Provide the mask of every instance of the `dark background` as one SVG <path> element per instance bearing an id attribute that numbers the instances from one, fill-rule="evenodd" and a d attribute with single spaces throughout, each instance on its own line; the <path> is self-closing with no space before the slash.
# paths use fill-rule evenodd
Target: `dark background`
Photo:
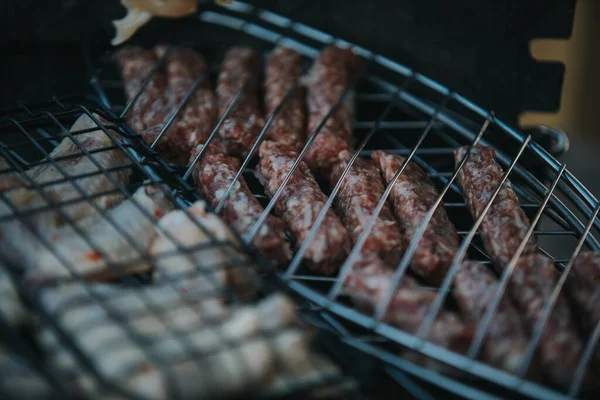
<path id="1" fill-rule="evenodd" d="M 571 32 L 575 0 L 506 0 L 498 1 L 462 0 L 340 1 L 284 1 L 264 0 L 251 3 L 303 22 L 401 62 L 425 74 L 498 114 L 509 123 L 516 124 L 516 116 L 520 110 L 554 111 L 558 108 L 564 68 L 561 63 L 540 63 L 532 59 L 529 53 L 529 40 L 536 38 L 567 38 Z M 113 33 L 110 21 L 125 14 L 119 1 L 49 0 L 44 1 L 22 0 L 3 0 L 0 5 L 0 48 L 2 52 L 1 73 L 3 85 L 0 96 L 0 109 L 22 101 L 42 100 L 53 96 L 88 91 L 86 72 L 81 52 L 81 39 L 87 37 L 95 48 L 108 46 Z M 144 28 L 150 30 L 166 26 L 157 21 Z"/>

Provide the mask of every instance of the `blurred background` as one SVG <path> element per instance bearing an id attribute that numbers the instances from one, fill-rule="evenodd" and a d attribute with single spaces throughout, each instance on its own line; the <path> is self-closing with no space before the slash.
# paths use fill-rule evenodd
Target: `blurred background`
<path id="1" fill-rule="evenodd" d="M 570 139 L 570 149 L 562 159 L 580 180 L 598 197 L 600 193 L 600 158 L 598 154 L 600 147 L 600 121 L 598 117 L 600 101 L 600 2 L 596 0 L 577 0 L 575 9 L 572 33 L 568 39 L 535 39 L 531 41 L 530 50 L 533 57 L 541 61 L 559 61 L 565 64 L 565 72 L 559 108 L 556 112 L 538 112 L 525 110 L 519 114 L 519 125 L 543 124 L 558 128 L 566 132 Z"/>

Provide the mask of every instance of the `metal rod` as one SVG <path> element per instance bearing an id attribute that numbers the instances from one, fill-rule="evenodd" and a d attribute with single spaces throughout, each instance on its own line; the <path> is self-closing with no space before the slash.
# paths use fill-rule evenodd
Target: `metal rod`
<path id="1" fill-rule="evenodd" d="M 464 238 L 440 287 L 440 291 L 430 306 L 430 310 L 422 322 L 416 335 L 423 339 L 428 333 L 437 315 L 440 310 L 447 295 L 447 292 L 451 285 L 455 274 L 460 266 L 471 242 L 477 230 L 483 221 L 492 205 L 496 197 L 501 190 L 508 177 L 531 140 L 530 135 L 525 138 L 517 154 L 507 170 L 505 172 L 502 178 L 482 212 L 472 228 L 470 234 Z"/>
<path id="2" fill-rule="evenodd" d="M 430 209 L 424 217 L 417 231 L 411 240 L 407 249 L 395 270 L 390 287 L 386 292 L 382 299 L 376 304 L 374 319 L 378 324 L 383 317 L 392 300 L 394 293 L 406 271 L 418 247 L 419 243 L 427 228 L 434 214 L 442 202 L 444 197 L 466 162 L 472 148 L 477 145 L 484 134 L 494 119 L 494 115 L 492 112 L 486 120 L 466 153 L 461 160 L 456 170 Z"/>
<path id="3" fill-rule="evenodd" d="M 554 192 L 566 168 L 566 164 L 564 164 L 558 173 L 547 193 L 540 208 L 531 223 L 523 239 L 520 243 L 515 253 L 511 259 L 507 267 L 503 272 L 491 301 L 486 308 L 486 310 L 480 321 L 474 334 L 473 340 L 467 352 L 467 357 L 475 358 L 482 346 L 490 323 L 495 314 L 509 283 L 509 280 L 517 262 L 534 231 L 534 228 L 544 212 L 545 208 Z"/>
<path id="4" fill-rule="evenodd" d="M 229 195 L 235 184 L 250 162 L 254 154 L 260 145 L 270 126 L 286 104 L 293 96 L 295 94 L 298 87 L 298 82 L 295 82 L 287 92 L 282 100 L 272 112 L 261 131 L 255 140 L 249 152 L 237 172 L 232 181 L 228 186 L 220 201 L 215 208 L 215 212 L 219 213 L 221 209 L 224 205 Z"/>

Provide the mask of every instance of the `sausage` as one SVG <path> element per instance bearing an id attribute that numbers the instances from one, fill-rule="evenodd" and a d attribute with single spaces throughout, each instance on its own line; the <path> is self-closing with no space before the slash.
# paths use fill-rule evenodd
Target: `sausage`
<path id="1" fill-rule="evenodd" d="M 582 343 L 578 335 L 574 319 L 562 292 L 558 297 L 553 309 L 549 316 L 544 330 L 539 342 L 538 350 L 545 373 L 555 382 L 562 386 L 566 386 L 571 382 L 582 353 Z M 524 319 L 530 330 L 533 330 L 541 315 L 546 303 L 549 299 L 556 283 L 556 272 L 552 260 L 544 256 L 535 254 L 519 258 L 509 281 L 509 292 L 520 309 Z"/>
<path id="2" fill-rule="evenodd" d="M 259 59 L 258 55 L 254 50 L 244 47 L 233 47 L 226 52 L 219 74 L 216 92 L 220 116 L 224 113 L 237 92 L 249 78 L 249 84 L 240 96 L 238 103 L 223 123 L 219 131 L 226 151 L 229 155 L 245 156 L 249 151 L 264 125 L 264 120 L 259 108 L 259 83 L 255 73 L 258 67 Z"/>
<path id="3" fill-rule="evenodd" d="M 449 219 L 442 203 L 438 206 L 426 228 L 411 261 L 411 267 L 414 272 L 432 284 L 437 284 L 442 280 L 452 262 L 458 248 L 458 234 Z M 392 189 L 390 196 L 394 211 L 404 231 L 406 243 L 410 241 L 417 232 L 423 219 L 439 196 L 438 192 L 423 170 L 413 162 L 409 162 Z M 376 151 L 372 153 L 372 158 L 380 168 L 385 181 L 388 185 L 401 166 L 404 161 L 403 157 L 386 153 L 382 151 Z"/>
<path id="4" fill-rule="evenodd" d="M 357 158 L 346 175 L 339 189 L 336 199 L 336 211 L 356 242 L 364 230 L 364 227 L 373 214 L 379 201 L 383 196 L 385 188 L 382 178 L 376 165 L 370 160 Z M 385 203 L 369 233 L 362 247 L 361 252 L 378 254 L 382 260 L 395 266 L 398 264 L 406 248 L 404 239 L 389 203 Z M 333 189 L 352 157 L 352 153 L 344 150 L 339 156 L 338 162 L 333 168 L 330 178 L 330 184 Z"/>
<path id="5" fill-rule="evenodd" d="M 343 92 L 345 87 L 350 85 L 352 76 L 359 65 L 359 58 L 349 50 L 330 46 L 322 50 L 309 71 L 306 81 L 306 85 L 308 89 L 307 97 L 308 119 L 308 134 L 312 133 L 325 117 Z M 329 118 L 316 136 L 308 149 L 304 160 L 315 175 L 327 177 L 337 161 L 338 154 L 345 150 L 351 151 L 353 143 L 352 126 L 352 103 L 351 96 L 346 96 L 345 100 Z"/>
<path id="6" fill-rule="evenodd" d="M 197 79 L 202 78 L 200 85 L 186 104 L 180 111 L 176 119 L 157 144 L 157 151 L 167 159 L 184 165 L 194 147 L 205 142 L 216 124 L 216 102 L 211 87 L 206 64 L 204 58 L 193 50 L 185 48 L 174 48 L 168 55 L 166 61 L 166 68 L 168 80 L 168 108 L 173 112 L 193 87 Z M 160 58 L 166 51 L 166 46 L 155 46 L 155 52 Z"/>
<path id="7" fill-rule="evenodd" d="M 274 207 L 275 213 L 285 220 L 298 247 L 305 240 L 317 217 L 323 208 L 327 198 L 310 172 L 305 163 L 301 162 L 287 183 Z M 328 275 L 335 273 L 348 254 L 351 246 L 351 239 L 345 227 L 330 208 L 326 214 L 313 240 L 307 248 L 304 256 L 313 271 Z M 266 141 L 261 144 L 259 151 L 260 160 L 257 169 L 260 178 L 263 182 L 266 194 L 271 198 L 278 189 L 289 171 L 297 156 L 294 150 L 282 144 L 270 141 Z"/>
<path id="8" fill-rule="evenodd" d="M 576 259 L 568 276 L 566 282 L 567 295 L 572 302 L 574 307 L 581 315 L 581 324 L 585 334 L 589 337 L 600 322 L 600 254 L 594 252 L 586 251 L 581 253 Z M 596 344 L 594 355 L 596 369 L 600 364 L 600 347 Z"/>
<path id="9" fill-rule="evenodd" d="M 524 239 L 530 224 L 524 212 L 521 208 L 517 196 L 512 189 L 510 182 L 507 180 L 499 192 L 487 214 L 481 224 L 480 229 L 484 246 L 498 271 L 502 271 L 516 253 L 520 244 Z M 502 168 L 495 162 L 495 149 L 481 146 L 474 146 L 467 160 L 458 174 L 458 180 L 467 207 L 474 219 L 479 218 L 501 180 L 503 173 Z M 537 252 L 537 246 L 532 236 L 528 241 L 521 255 L 525 256 Z M 460 162 L 469 148 L 464 147 L 455 150 L 454 155 L 456 165 Z"/>
<path id="10" fill-rule="evenodd" d="M 375 254 L 361 254 L 358 260 L 352 265 L 352 269 L 344 281 L 342 293 L 350 298 L 360 309 L 371 312 L 383 298 L 390 288 L 394 271 L 383 262 Z M 399 328 L 411 334 L 415 334 L 423 320 L 429 311 L 430 306 L 436 297 L 436 292 L 420 286 L 414 279 L 405 275 L 402 279 L 383 317 L 383 321 Z M 457 315 L 449 311 L 442 310 L 438 315 L 429 332 L 427 339 L 431 342 L 455 351 L 463 352 L 471 341 L 473 332 L 471 327 L 464 324 Z"/>
<path id="11" fill-rule="evenodd" d="M 211 142 L 195 167 L 193 174 L 199 193 L 212 207 L 216 207 L 235 176 L 238 169 L 231 160 L 223 151 L 220 143 Z M 264 211 L 263 207 L 251 192 L 244 178 L 240 176 L 229 194 L 228 198 L 220 212 L 224 220 L 243 237 L 249 233 Z M 253 243 L 262 254 L 269 259 L 279 264 L 287 264 L 291 257 L 291 252 L 285 236 L 285 225 L 279 218 L 270 215 L 258 232 L 254 239 Z M 200 145 L 192 153 L 191 159 L 193 160 L 202 145 Z"/>
<path id="12" fill-rule="evenodd" d="M 288 92 L 302 74 L 301 57 L 296 51 L 283 47 L 279 47 L 270 54 L 265 64 L 264 102 L 267 115 L 271 115 L 282 101 Z M 298 85 L 295 92 L 282 108 L 271 124 L 265 138 L 273 141 L 300 152 L 304 144 L 305 134 L 304 89 Z"/>
<path id="13" fill-rule="evenodd" d="M 162 128 L 168 107 L 168 102 L 166 96 L 167 82 L 164 70 L 159 69 L 150 80 L 127 114 L 127 121 L 136 132 L 141 135 L 145 142 L 151 144 Z M 115 58 L 120 67 L 125 86 L 125 90 L 128 100 L 131 101 L 151 72 L 157 61 L 154 51 L 139 47 L 126 47 L 116 52 Z"/>
<path id="14" fill-rule="evenodd" d="M 526 352 L 528 336 L 517 310 L 508 296 L 504 295 L 497 307 L 495 313 L 488 326 L 487 332 L 482 354 L 482 359 L 490 364 L 514 373 L 518 373 Z M 461 314 L 470 322 L 477 324 L 483 316 L 496 293 L 498 282 L 496 276 L 480 262 L 474 261 L 464 261 L 454 278 L 454 287 L 453 294 Z"/>

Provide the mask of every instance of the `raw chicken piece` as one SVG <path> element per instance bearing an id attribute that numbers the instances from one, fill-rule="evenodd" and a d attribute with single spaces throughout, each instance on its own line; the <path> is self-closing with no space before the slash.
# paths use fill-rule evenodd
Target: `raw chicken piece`
<path id="1" fill-rule="evenodd" d="M 121 4 L 127 9 L 127 14 L 123 19 L 113 21 L 117 33 L 111 42 L 115 46 L 121 44 L 127 40 L 142 26 L 155 16 L 161 17 L 176 18 L 182 17 L 191 14 L 196 11 L 198 0 L 172 0 L 168 1 L 162 0 L 121 0 Z M 217 3 L 224 4 L 228 4 L 232 0 L 217 0 Z"/>
<path id="2" fill-rule="evenodd" d="M 96 215 L 85 218 L 75 224 L 90 240 L 94 244 L 93 248 L 70 224 L 45 233 L 52 245 L 53 249 L 40 249 L 34 264 L 27 266 L 26 278 L 34 282 L 44 280 L 70 277 L 74 273 L 93 280 L 112 278 L 121 274 L 128 274 L 150 270 L 150 263 L 142 258 L 148 251 L 156 234 L 154 228 L 156 220 L 171 209 L 172 205 L 158 185 L 140 187 L 133 196 L 116 207 L 106 212 L 106 216 Z M 71 265 L 65 265 L 55 256 L 55 252 L 68 261 Z M 126 233 L 132 241 L 126 238 L 122 232 Z M 114 264 L 109 267 L 108 262 Z"/>
<path id="3" fill-rule="evenodd" d="M 309 352 L 306 336 L 299 330 L 292 327 L 295 317 L 295 306 L 289 299 L 277 294 L 270 296 L 255 306 L 243 306 L 230 312 L 223 308 L 207 310 L 205 297 L 194 296 L 166 285 L 134 288 L 117 288 L 104 285 L 73 284 L 63 287 L 46 289 L 42 294 L 42 304 L 91 360 L 101 375 L 117 386 L 128 390 L 143 398 L 159 400 L 171 398 L 170 383 L 182 399 L 200 399 L 227 398 L 245 393 L 250 388 L 258 389 L 266 387 L 272 382 L 277 369 L 300 368 L 298 362 L 306 359 Z M 63 369 L 74 362 L 68 359 L 68 354 L 46 335 L 50 331 L 42 331 L 41 344 L 55 362 L 60 362 Z M 98 388 L 94 386 L 94 380 L 88 379 L 79 372 L 75 382 L 84 388 L 89 397 L 96 397 Z M 140 340 L 135 340 L 124 328 L 121 321 L 125 322 Z"/>
<path id="4" fill-rule="evenodd" d="M 97 128 L 93 131 L 75 135 L 75 139 L 82 148 L 91 153 L 89 157 L 84 154 L 74 141 L 67 137 L 49 154 L 49 158 L 55 161 L 58 166 L 66 173 L 67 177 L 47 160 L 42 164 L 27 171 L 27 175 L 39 185 L 50 184 L 43 187 L 45 193 L 55 198 L 60 203 L 69 201 L 74 203 L 62 207 L 63 212 L 70 218 L 76 221 L 87 216 L 95 214 L 96 210 L 89 202 L 85 200 L 72 182 L 76 183 L 86 195 L 93 197 L 96 204 L 102 209 L 108 209 L 123 199 L 123 195 L 116 185 L 109 180 L 109 176 L 122 185 L 127 184 L 132 172 L 131 168 L 121 168 L 109 174 L 101 171 L 94 161 L 103 169 L 108 169 L 129 166 L 131 162 L 126 154 L 116 147 L 111 138 L 106 135 L 88 115 L 82 114 L 71 127 L 71 132 Z M 121 137 L 115 132 L 111 130 L 111 135 L 116 138 Z M 70 181 L 52 184 L 52 182 L 61 181 L 66 179 Z M 106 192 L 110 193 L 97 196 Z M 113 148 L 110 150 L 102 149 Z"/>
<path id="5" fill-rule="evenodd" d="M 158 224 L 158 235 L 151 248 L 151 252 L 155 260 L 155 281 L 160 282 L 164 280 L 176 281 L 190 277 L 196 277 L 193 290 L 200 292 L 205 295 L 224 290 L 229 283 L 238 292 L 243 292 L 244 297 L 253 295 L 252 286 L 247 282 L 248 276 L 251 272 L 247 266 L 245 256 L 239 250 L 240 244 L 229 229 L 217 215 L 207 212 L 205 201 L 197 201 L 186 210 L 174 210 L 163 217 Z M 229 244 L 226 246 L 219 246 L 216 241 Z M 192 283 L 187 282 L 187 290 L 191 290 Z"/>

